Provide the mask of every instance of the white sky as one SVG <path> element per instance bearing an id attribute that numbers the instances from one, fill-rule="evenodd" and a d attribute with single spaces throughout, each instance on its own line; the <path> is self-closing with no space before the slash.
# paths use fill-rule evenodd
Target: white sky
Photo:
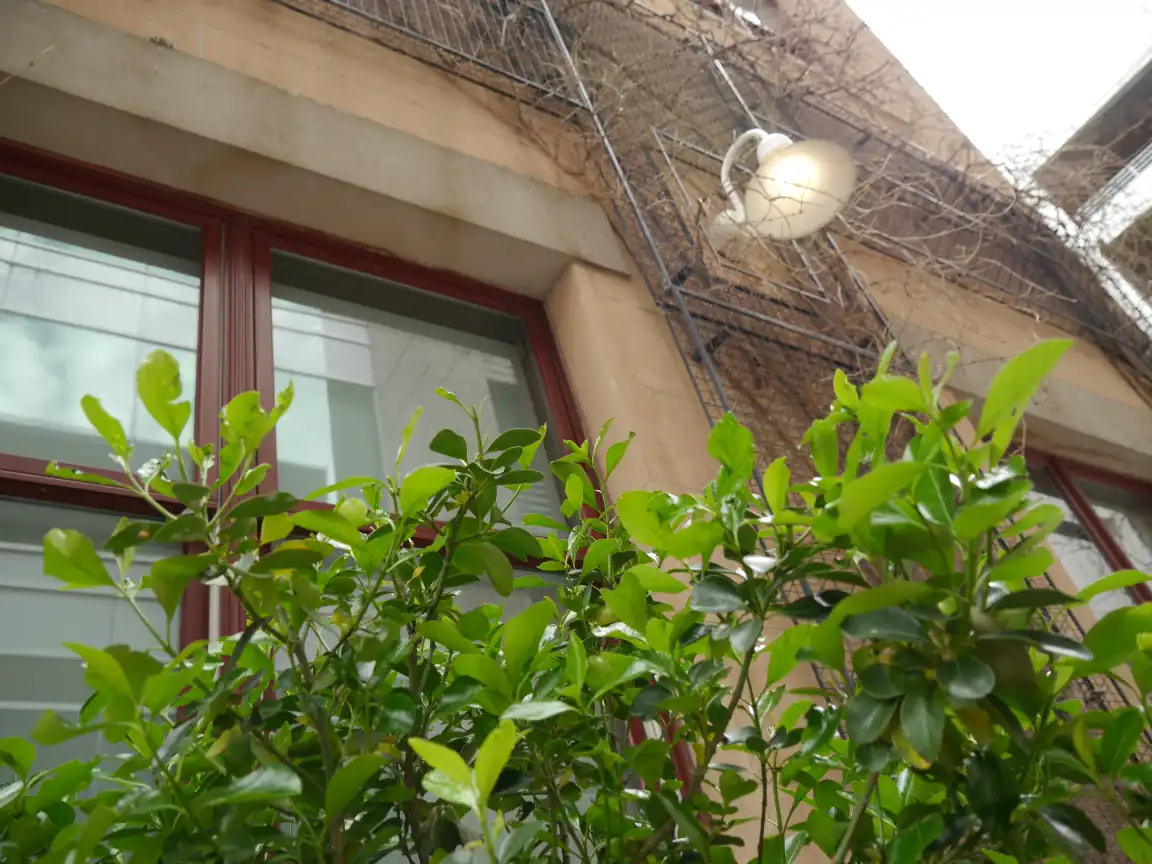
<path id="1" fill-rule="evenodd" d="M 848 0 L 854 10 L 988 158 L 998 161 L 1025 152 L 1054 148 L 1094 113 L 1152 50 L 1152 0 Z"/>

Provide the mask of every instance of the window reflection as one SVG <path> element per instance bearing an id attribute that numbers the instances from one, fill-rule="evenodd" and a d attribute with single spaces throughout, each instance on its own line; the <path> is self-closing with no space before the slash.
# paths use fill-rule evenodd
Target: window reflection
<path id="1" fill-rule="evenodd" d="M 1064 515 L 1064 521 L 1048 539 L 1048 543 L 1055 556 L 1078 590 L 1084 589 L 1099 579 L 1112 573 L 1113 569 L 1103 555 L 1087 530 L 1077 518 L 1045 470 L 1040 468 L 1032 468 L 1030 473 L 1035 485 L 1031 498 L 1035 500 L 1053 504 L 1060 508 Z M 1088 602 L 1097 619 L 1115 609 L 1132 604 L 1131 598 L 1124 590 L 1104 592 Z"/>
<path id="2" fill-rule="evenodd" d="M 200 278 L 199 231 L 9 179 L 0 179 L 0 360 L 0 452 L 85 465 L 106 466 L 108 448 L 91 429 L 80 408 L 80 397 L 92 393 L 122 422 L 129 437 L 139 446 L 141 460 L 159 456 L 166 448 L 167 436 L 136 401 L 134 394 L 135 368 L 154 349 L 164 348 L 180 362 L 187 399 L 194 395 Z"/>
<path id="3" fill-rule="evenodd" d="M 277 390 L 295 382 L 295 402 L 276 429 L 280 487 L 300 496 L 348 476 L 382 477 L 392 469 L 405 424 L 418 406 L 425 408 L 401 470 L 409 471 L 423 464 L 444 462 L 446 458 L 428 449 L 434 433 L 448 426 L 468 435 L 468 422 L 457 407 L 435 395 L 437 386 L 453 391 L 465 405 L 483 405 L 482 431 L 493 437 L 502 429 L 539 426 L 544 422 L 517 331 L 504 316 L 374 279 L 288 256 L 274 256 L 272 269 L 274 354 Z M 519 496 L 508 515 L 515 522 L 529 511 L 557 516 L 560 505 L 555 487 L 546 480 Z M 547 457 L 542 447 L 533 466 L 548 476 Z M 371 308 L 349 300 L 372 297 Z M 501 504 L 511 500 L 512 491 L 502 490 Z"/>
<path id="4" fill-rule="evenodd" d="M 1136 569 L 1152 573 L 1152 503 L 1147 496 L 1141 496 L 1129 491 L 1082 479 L 1077 477 L 1074 482 L 1082 492 L 1111 535 L 1117 542 Z"/>

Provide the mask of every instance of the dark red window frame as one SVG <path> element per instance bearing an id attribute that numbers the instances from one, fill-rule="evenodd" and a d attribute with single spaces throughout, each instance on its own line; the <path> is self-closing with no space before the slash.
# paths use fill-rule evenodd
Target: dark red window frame
<path id="1" fill-rule="evenodd" d="M 1078 478 L 1134 493 L 1152 502 L 1152 484 L 1129 476 L 1119 474 L 1074 460 L 1039 452 L 1029 452 L 1026 457 L 1030 465 L 1044 469 L 1061 495 L 1091 538 L 1109 566 L 1114 570 L 1137 569 L 1118 541 L 1111 534 L 1083 491 L 1074 481 Z M 1152 603 L 1152 590 L 1145 583 L 1128 588 L 1128 592 L 1136 603 Z"/>
<path id="2" fill-rule="evenodd" d="M 230 209 L 210 200 L 0 138 L 0 173 L 201 229 L 203 244 L 201 294 L 194 427 L 196 441 L 217 443 L 219 406 L 240 392 L 258 389 L 267 408 L 275 398 L 272 347 L 272 301 L 270 267 L 272 250 L 287 252 L 495 310 L 520 319 L 540 380 L 553 432 L 562 438 L 583 441 L 581 425 L 543 303 L 457 274 L 411 263 L 370 248 L 307 229 Z M 76 506 L 128 514 L 148 514 L 148 505 L 123 492 L 45 475 L 46 461 L 0 452 L 0 496 Z M 185 642 L 207 638 L 209 631 L 209 589 L 197 583 L 185 594 L 180 631 Z M 244 625 L 243 608 L 224 591 L 220 611 L 220 633 L 238 632 Z M 262 448 L 261 459 L 272 465 L 260 491 L 276 488 L 274 433 Z"/>

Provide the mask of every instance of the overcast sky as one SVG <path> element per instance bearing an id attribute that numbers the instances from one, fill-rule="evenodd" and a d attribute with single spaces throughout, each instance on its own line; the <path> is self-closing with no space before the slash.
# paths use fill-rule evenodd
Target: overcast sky
<path id="1" fill-rule="evenodd" d="M 987 157 L 995 160 L 1025 152 L 1054 148 L 1097 109 L 1152 50 L 1152 0 L 848 0 L 851 6 Z"/>

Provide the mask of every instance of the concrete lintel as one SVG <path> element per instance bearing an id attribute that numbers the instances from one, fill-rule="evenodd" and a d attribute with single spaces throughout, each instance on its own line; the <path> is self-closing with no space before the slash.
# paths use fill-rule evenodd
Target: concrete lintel
<path id="1" fill-rule="evenodd" d="M 394 231 L 376 231 L 373 244 L 420 263 L 452 269 L 526 293 L 544 294 L 567 263 L 578 259 L 621 273 L 628 272 L 623 250 L 599 204 L 450 149 L 280 89 L 241 74 L 35 0 L 0 0 L 0 71 L 66 96 L 189 134 L 189 147 L 202 152 L 219 145 L 307 172 L 311 177 L 375 194 Z M 19 102 L 34 92 L 26 88 L 19 94 L 0 93 L 0 136 L 46 146 L 20 129 L 52 125 L 51 118 L 30 116 L 51 108 Z M 91 136 L 109 137 L 102 128 L 73 128 L 73 149 L 99 150 L 99 143 L 79 140 Z M 524 284 L 516 256 L 533 260 L 533 284 Z M 415 238 L 407 219 L 430 234 Z M 172 159 L 187 158 L 183 148 L 167 152 Z M 294 218 L 258 207 L 258 211 L 285 219 Z M 105 165 L 138 175 L 130 166 Z M 468 260 L 479 250 L 486 261 Z M 186 189 L 218 198 L 212 191 Z"/>

